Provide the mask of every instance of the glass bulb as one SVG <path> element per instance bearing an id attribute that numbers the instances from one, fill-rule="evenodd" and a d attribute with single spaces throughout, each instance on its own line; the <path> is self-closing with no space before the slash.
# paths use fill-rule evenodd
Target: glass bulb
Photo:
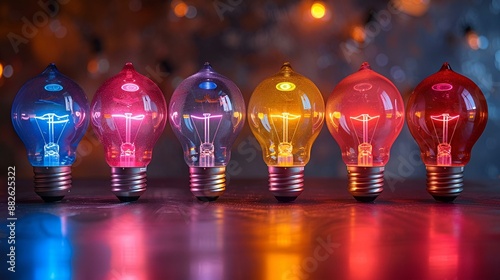
<path id="1" fill-rule="evenodd" d="M 419 146 L 421 151 L 421 157 L 427 169 L 427 190 L 437 201 L 452 201 L 463 191 L 463 169 L 470 159 L 471 149 L 484 130 L 487 120 L 487 105 L 483 94 L 476 84 L 468 78 L 453 71 L 448 63 L 444 63 L 439 71 L 423 80 L 415 89 L 409 99 L 407 106 L 407 118 L 409 130 Z"/>
<path id="2" fill-rule="evenodd" d="M 232 146 L 244 124 L 245 116 L 245 103 L 239 88 L 229 79 L 214 71 L 208 61 L 200 71 L 182 81 L 175 90 L 169 103 L 170 117 L 170 124 L 184 151 L 184 159 L 190 169 L 190 185 L 191 191 L 200 201 L 215 201 L 225 190 L 225 169 L 230 159 Z"/>
<path id="3" fill-rule="evenodd" d="M 162 92 L 155 83 L 148 78 L 136 72 L 132 63 L 126 63 L 122 70 L 99 87 L 92 101 L 91 108 L 92 127 L 104 147 L 106 161 L 112 169 L 112 192 L 122 201 L 135 201 L 146 191 L 146 169 L 152 158 L 153 147 L 163 131 L 167 119 L 166 116 L 167 112 L 166 103 Z"/>
<path id="4" fill-rule="evenodd" d="M 322 96 L 315 84 L 307 78 L 293 71 L 290 63 L 285 62 L 279 72 L 261 82 L 254 91 L 251 97 L 248 110 L 250 115 L 249 121 L 252 132 L 262 147 L 263 158 L 268 167 L 270 175 L 270 184 L 269 188 L 278 201 L 286 202 L 295 200 L 303 191 L 303 174 L 305 165 L 309 162 L 311 148 L 323 125 L 325 108 Z"/>
<path id="5" fill-rule="evenodd" d="M 89 106 L 85 94 L 79 85 L 69 78 L 61 74 L 54 64 L 50 64 L 42 73 L 24 84 L 17 94 L 12 106 L 12 121 L 14 128 L 26 147 L 28 159 L 34 169 L 35 192 L 46 201 L 60 201 L 71 187 L 71 167 L 76 157 L 76 148 L 85 133 L 89 123 L 88 116 Z"/>
<path id="6" fill-rule="evenodd" d="M 371 69 L 368 63 L 364 62 L 358 71 L 344 78 L 334 89 L 327 101 L 326 108 L 328 129 L 340 147 L 343 160 L 347 166 L 349 184 L 349 190 L 356 200 L 369 202 L 375 200 L 383 190 L 384 179 L 383 174 L 385 166 L 389 160 L 391 147 L 403 127 L 404 121 L 404 103 L 398 90 L 391 81 Z"/>

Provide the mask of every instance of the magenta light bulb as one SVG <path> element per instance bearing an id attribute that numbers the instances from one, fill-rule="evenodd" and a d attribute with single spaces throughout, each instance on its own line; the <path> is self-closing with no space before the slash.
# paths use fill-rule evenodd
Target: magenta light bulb
<path id="1" fill-rule="evenodd" d="M 347 166 L 349 190 L 356 200 L 366 202 L 374 201 L 383 190 L 384 174 L 385 166 L 389 160 L 391 147 L 403 127 L 404 121 L 404 103 L 398 90 L 391 81 L 371 69 L 368 63 L 364 62 L 358 71 L 343 79 L 334 89 L 327 101 L 326 108 L 328 129 L 340 147 L 343 160 Z"/>
<path id="2" fill-rule="evenodd" d="M 198 72 L 182 81 L 175 90 L 169 103 L 170 119 L 170 125 L 181 144 L 184 152 L 184 158 L 189 167 L 190 173 L 190 190 L 200 201 L 215 201 L 225 190 L 226 182 L 225 170 L 231 155 L 231 147 L 243 127 L 245 119 L 245 103 L 239 88 L 230 80 L 214 71 L 209 63 L 205 63 L 204 67 Z"/>
<path id="3" fill-rule="evenodd" d="M 407 106 L 407 120 L 410 131 L 420 148 L 421 152 L 421 157 L 426 166 L 427 172 L 427 190 L 437 201 L 452 201 L 463 191 L 463 174 L 464 166 L 469 162 L 472 148 L 485 129 L 488 113 L 486 101 L 482 92 L 474 82 L 466 77 L 453 71 L 448 63 L 444 63 L 439 71 L 423 80 L 415 89 L 409 99 Z"/>
<path id="4" fill-rule="evenodd" d="M 155 83 L 146 77 L 136 72 L 132 64 L 127 62 L 121 72 L 106 81 L 97 91 L 91 103 L 91 115 L 93 128 L 104 148 L 106 161 L 111 167 L 111 182 L 112 192 L 122 201 L 135 201 L 146 191 L 146 169 L 152 158 L 153 147 L 163 131 L 167 117 L 166 103 L 161 91 Z"/>

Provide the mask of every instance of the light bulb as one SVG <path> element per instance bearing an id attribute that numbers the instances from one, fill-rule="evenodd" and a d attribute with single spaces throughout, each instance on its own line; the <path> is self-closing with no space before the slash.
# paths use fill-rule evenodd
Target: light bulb
<path id="1" fill-rule="evenodd" d="M 427 174 L 427 190 L 437 201 L 452 201 L 463 191 L 463 174 L 464 166 L 469 162 L 472 148 L 484 130 L 487 120 L 487 104 L 483 94 L 476 84 L 468 78 L 453 71 L 448 63 L 444 63 L 439 71 L 423 80 L 415 89 L 409 99 L 407 106 L 407 119 L 409 130 L 419 146 L 421 151 L 421 158 L 426 166 Z"/>
<path id="2" fill-rule="evenodd" d="M 194 196 L 203 201 L 215 201 L 225 190 L 226 180 L 225 172 L 226 166 L 229 162 L 231 154 L 231 147 L 243 127 L 246 113 L 244 100 L 238 87 L 229 79 L 214 71 L 209 63 L 205 63 L 202 69 L 198 72 L 182 81 L 175 90 L 171 98 L 169 106 L 170 114 L 170 124 L 183 149 L 185 161 L 189 167 L 190 175 L 190 189 Z"/>
<path id="3" fill-rule="evenodd" d="M 105 158 L 111 169 L 111 182 L 112 192 L 117 196 L 119 200 L 124 202 L 137 200 L 145 191 L 147 178 L 146 169 L 151 160 L 154 146 L 164 129 L 167 118 L 166 102 L 161 91 L 155 83 L 146 77 L 136 72 L 132 63 L 126 63 L 121 72 L 107 80 L 97 91 L 92 101 L 91 110 L 92 126 L 104 148 Z"/>
<path id="4" fill-rule="evenodd" d="M 24 84 L 17 94 L 12 106 L 12 121 L 14 128 L 26 147 L 28 159 L 34 169 L 34 190 L 45 201 L 60 201 L 71 188 L 71 166 L 74 162 L 76 157 L 76 148 L 85 133 L 89 123 L 88 115 L 89 107 L 85 94 L 79 85 L 69 78 L 61 74 L 54 64 L 50 64 L 42 73 Z"/>
<path id="5" fill-rule="evenodd" d="M 404 103 L 398 90 L 391 81 L 371 69 L 368 63 L 364 62 L 358 71 L 344 78 L 334 89 L 327 101 L 326 109 L 328 129 L 340 147 L 343 161 L 347 165 L 348 177 L 348 190 L 357 201 L 368 202 L 375 200 L 383 190 L 384 180 L 384 169 L 390 157 L 390 149 L 402 129 L 404 122 Z"/>
<path id="6" fill-rule="evenodd" d="M 261 82 L 254 91 L 249 102 L 249 121 L 252 132 L 261 146 L 264 160 L 268 166 L 269 176 L 269 189 L 278 201 L 283 202 L 293 201 L 303 192 L 303 174 L 305 165 L 309 162 L 311 148 L 323 125 L 325 107 L 321 93 L 311 80 L 293 71 L 290 64 L 286 61 L 279 72 Z"/>

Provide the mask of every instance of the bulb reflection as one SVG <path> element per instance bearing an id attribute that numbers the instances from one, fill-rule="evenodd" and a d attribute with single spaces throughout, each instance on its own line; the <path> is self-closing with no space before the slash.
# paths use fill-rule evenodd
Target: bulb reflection
<path id="1" fill-rule="evenodd" d="M 192 206 L 187 213 L 189 213 L 189 249 L 191 258 L 189 270 L 190 279 L 209 280 L 221 280 L 226 279 L 224 273 L 224 250 L 225 246 L 224 239 L 224 209 L 215 205 L 206 203 L 201 204 L 197 203 Z"/>
<path id="2" fill-rule="evenodd" d="M 63 218 L 49 214 L 38 213 L 23 217 L 17 221 L 16 236 L 16 254 L 15 275 L 16 279 L 31 279 L 35 280 L 60 279 L 71 279 L 71 270 L 73 250 L 70 242 L 66 235 L 66 227 L 65 218 Z"/>
<path id="3" fill-rule="evenodd" d="M 351 207 L 350 211 L 349 226 L 350 230 L 349 235 L 349 256 L 348 260 L 349 264 L 349 279 L 377 279 L 378 272 L 380 271 L 379 254 L 379 248 L 377 247 L 380 243 L 380 239 L 381 235 L 380 230 L 381 227 L 378 215 L 379 210 L 375 208 L 363 210 L 356 207 Z"/>
<path id="4" fill-rule="evenodd" d="M 462 222 L 461 217 L 460 208 L 455 208 L 449 212 L 443 213 L 441 209 L 434 207 L 430 211 L 429 230 L 428 234 L 429 238 L 428 267 L 428 278 L 437 279 L 458 279 L 459 248 L 458 248 Z"/>
<path id="5" fill-rule="evenodd" d="M 111 254 L 110 267 L 106 279 L 135 280 L 144 279 L 148 279 L 145 240 L 145 229 L 142 227 L 144 218 L 141 212 L 130 212 L 128 211 L 123 214 L 112 219 L 111 227 L 108 233 L 108 245 L 110 246 Z"/>
<path id="6" fill-rule="evenodd" d="M 292 209 L 288 208 L 282 209 L 271 208 L 269 212 L 267 228 L 267 243 L 265 249 L 265 269 L 261 278 L 269 280 L 280 279 L 300 279 L 306 273 L 302 266 L 302 260 L 307 256 L 303 256 L 301 245 L 308 236 L 304 233 L 304 219 L 302 209 Z"/>

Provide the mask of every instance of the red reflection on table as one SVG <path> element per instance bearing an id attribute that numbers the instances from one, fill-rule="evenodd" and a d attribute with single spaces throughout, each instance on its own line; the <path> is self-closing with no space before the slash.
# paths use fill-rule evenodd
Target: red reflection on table
<path id="1" fill-rule="evenodd" d="M 376 247 L 379 245 L 380 237 L 380 220 L 378 217 L 378 209 L 360 209 L 357 207 L 352 207 L 350 210 L 350 216 L 349 251 L 349 279 L 375 279 L 377 274 L 380 270 L 379 263 L 379 249 Z"/>
<path id="2" fill-rule="evenodd" d="M 430 208 L 429 231 L 428 279 L 456 279 L 458 278 L 459 246 L 459 241 L 462 224 L 461 215 L 458 208 L 453 209 L 453 211 L 447 212 L 450 215 L 443 215 L 443 212 L 437 207 Z"/>
<path id="3" fill-rule="evenodd" d="M 108 240 L 111 251 L 110 269 L 106 278 L 108 279 L 133 280 L 137 280 L 148 279 L 145 246 L 145 230 L 143 227 L 143 218 L 141 214 L 130 212 L 125 212 L 124 214 L 111 220 L 111 226 L 108 232 Z"/>

